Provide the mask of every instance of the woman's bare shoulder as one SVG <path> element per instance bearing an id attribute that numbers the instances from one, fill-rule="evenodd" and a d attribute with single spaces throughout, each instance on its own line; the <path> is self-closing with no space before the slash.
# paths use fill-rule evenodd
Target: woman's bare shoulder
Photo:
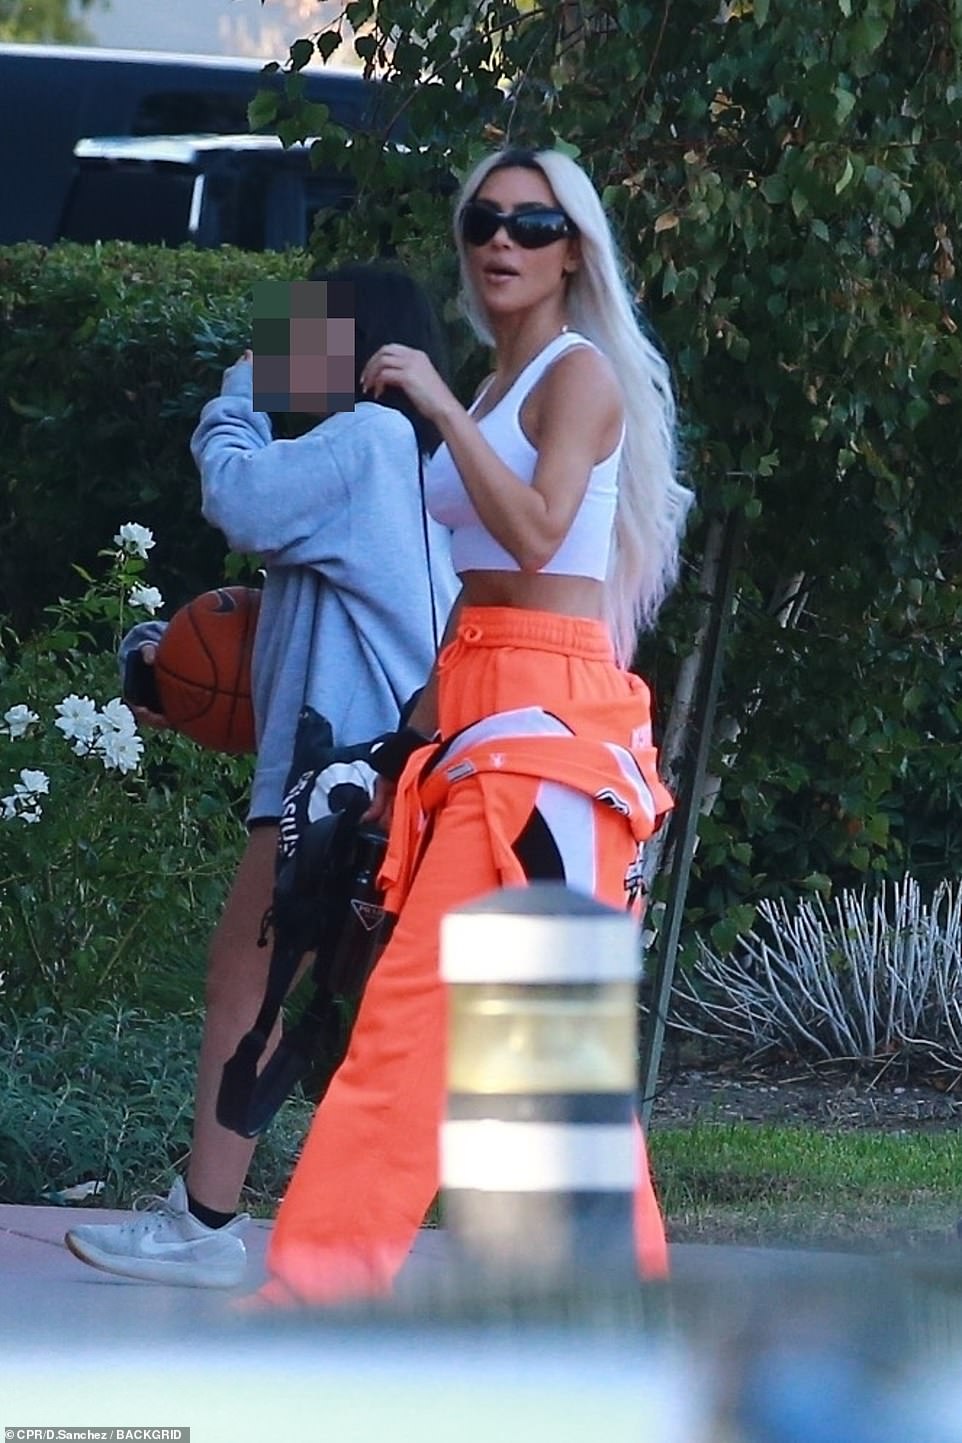
<path id="1" fill-rule="evenodd" d="M 539 429 L 539 423 L 549 422 L 553 430 L 566 419 L 569 424 L 603 431 L 620 424 L 624 413 L 623 394 L 611 362 L 595 347 L 587 344 L 569 349 L 552 366 L 536 389 L 534 424 Z"/>
<path id="2" fill-rule="evenodd" d="M 553 391 L 569 396 L 574 391 L 585 389 L 600 393 L 601 398 L 611 397 L 621 402 L 621 390 L 613 365 L 603 352 L 589 342 L 568 348 L 548 370 L 543 383 L 546 391 Z"/>

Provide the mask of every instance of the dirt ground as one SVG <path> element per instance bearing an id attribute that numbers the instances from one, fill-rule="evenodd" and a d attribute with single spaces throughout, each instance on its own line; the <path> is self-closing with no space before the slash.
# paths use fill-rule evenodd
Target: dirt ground
<path id="1" fill-rule="evenodd" d="M 892 1131 L 957 1129 L 962 1123 L 962 1076 L 938 1077 L 924 1083 L 909 1080 L 889 1068 L 855 1077 L 849 1072 L 786 1061 L 759 1069 L 740 1064 L 691 1067 L 674 1064 L 666 1057 L 653 1114 L 653 1125 L 678 1127 L 695 1122 L 753 1121 L 782 1124 L 796 1122 L 811 1126 Z"/>

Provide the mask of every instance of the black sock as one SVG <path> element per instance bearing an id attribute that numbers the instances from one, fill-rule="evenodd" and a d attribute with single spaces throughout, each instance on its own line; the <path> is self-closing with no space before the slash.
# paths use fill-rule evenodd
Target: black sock
<path id="1" fill-rule="evenodd" d="M 236 1215 L 234 1212 L 221 1212 L 208 1208 L 199 1202 L 187 1191 L 188 1212 L 209 1228 L 218 1229 L 230 1223 Z"/>

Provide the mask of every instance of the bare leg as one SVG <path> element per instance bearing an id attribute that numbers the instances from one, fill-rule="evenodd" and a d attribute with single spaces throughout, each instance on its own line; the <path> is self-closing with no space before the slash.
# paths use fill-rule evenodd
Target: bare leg
<path id="1" fill-rule="evenodd" d="M 193 1140 L 186 1187 L 196 1201 L 219 1212 L 235 1212 L 256 1144 L 224 1128 L 216 1120 L 216 1103 L 223 1065 L 233 1054 L 241 1038 L 254 1023 L 265 990 L 271 948 L 256 945 L 262 919 L 272 897 L 277 828 L 265 826 L 251 832 L 221 918 L 211 942 L 208 961 L 205 1020 L 197 1073 Z M 268 1056 L 280 1037 L 279 1024 L 266 1052 Z"/>

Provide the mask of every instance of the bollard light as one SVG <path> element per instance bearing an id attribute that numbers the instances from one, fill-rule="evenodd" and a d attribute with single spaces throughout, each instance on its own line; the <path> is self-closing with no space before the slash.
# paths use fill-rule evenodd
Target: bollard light
<path id="1" fill-rule="evenodd" d="M 636 1013 L 639 931 L 636 919 L 555 882 L 498 891 L 447 914 L 441 929 L 441 972 L 449 988 L 448 1101 L 441 1142 L 444 1221 L 463 1262 L 477 1269 L 555 1283 L 575 1274 L 633 1275 L 632 1209 L 638 1162 L 633 1106 L 636 1083 Z"/>

